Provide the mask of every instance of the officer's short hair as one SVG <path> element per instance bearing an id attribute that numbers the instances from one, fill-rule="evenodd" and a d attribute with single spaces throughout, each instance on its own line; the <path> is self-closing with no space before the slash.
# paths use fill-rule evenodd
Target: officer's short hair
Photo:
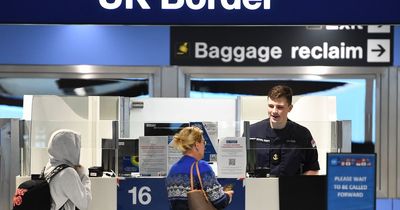
<path id="1" fill-rule="evenodd" d="M 292 99 L 293 93 L 291 88 L 285 85 L 279 85 L 272 87 L 268 92 L 268 97 L 273 100 L 275 100 L 279 98 L 283 97 L 287 99 L 289 105 L 293 104 L 292 103 Z"/>

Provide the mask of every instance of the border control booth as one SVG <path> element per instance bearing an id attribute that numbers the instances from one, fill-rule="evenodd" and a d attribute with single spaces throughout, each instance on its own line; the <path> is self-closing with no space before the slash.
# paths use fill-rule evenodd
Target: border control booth
<path id="1" fill-rule="evenodd" d="M 316 142 L 319 154 L 319 162 L 321 166 L 320 176 L 307 177 L 303 176 L 280 178 L 259 174 L 255 177 L 248 177 L 248 173 L 255 172 L 245 166 L 252 165 L 251 153 L 258 148 L 252 148 L 251 143 L 243 137 L 245 122 L 252 123 L 264 118 L 266 113 L 255 111 L 267 106 L 267 97 L 243 97 L 236 99 L 149 98 L 139 99 L 132 98 L 125 108 L 130 112 L 130 121 L 119 121 L 101 120 L 106 116 L 117 115 L 118 110 L 109 109 L 107 114 L 98 110 L 106 110 L 102 106 L 121 103 L 118 97 L 70 97 L 48 96 L 30 96 L 31 102 L 26 109 L 31 110 L 31 150 L 32 159 L 30 164 L 31 174 L 38 174 L 47 161 L 47 139 L 53 130 L 63 128 L 78 131 L 82 136 L 82 164 L 90 168 L 102 166 L 104 173 L 91 177 L 93 200 L 89 209 L 128 209 L 134 207 L 140 209 L 168 209 L 168 202 L 165 185 L 165 176 L 170 166 L 183 155 L 169 146 L 173 135 L 185 126 L 191 125 L 201 127 L 206 134 L 205 138 L 208 142 L 205 154 L 205 159 L 213 169 L 221 184 L 234 186 L 235 195 L 232 204 L 226 209 L 258 209 L 261 204 L 273 209 L 284 209 L 287 199 L 294 199 L 294 190 L 288 191 L 288 186 L 298 185 L 299 192 L 309 191 L 308 195 L 321 196 L 319 207 L 324 204 L 326 164 L 326 153 L 338 151 L 338 141 L 342 151 L 350 150 L 349 134 L 338 135 L 338 126 L 342 126 L 342 130 L 348 130 L 349 123 L 335 121 L 335 97 L 295 97 L 293 103 L 295 108 L 289 117 L 309 128 L 315 139 L 322 139 Z M 308 104 L 324 104 L 319 111 Z M 30 177 L 18 176 L 16 185 Z M 302 121 L 302 117 L 307 117 L 314 121 Z M 157 145 L 157 151 L 150 149 L 152 145 Z M 129 128 L 122 132 L 121 127 Z M 311 202 L 303 202 L 308 206 Z M 238 145 L 232 148 L 232 144 Z"/>

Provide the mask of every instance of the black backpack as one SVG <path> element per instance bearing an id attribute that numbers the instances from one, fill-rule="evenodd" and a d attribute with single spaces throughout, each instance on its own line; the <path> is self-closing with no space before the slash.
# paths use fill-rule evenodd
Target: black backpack
<path id="1" fill-rule="evenodd" d="M 41 176 L 37 179 L 34 179 L 26 181 L 20 184 L 17 189 L 13 198 L 13 210 L 48 210 L 51 208 L 51 204 L 52 200 L 50 192 L 49 183 L 54 176 L 61 171 L 69 166 L 65 164 L 57 166 L 53 171 L 48 174 L 45 178 L 42 172 Z"/>

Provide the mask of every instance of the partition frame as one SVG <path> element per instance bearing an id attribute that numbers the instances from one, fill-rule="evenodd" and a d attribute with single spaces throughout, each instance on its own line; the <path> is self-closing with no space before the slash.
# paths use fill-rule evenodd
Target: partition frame
<path id="1" fill-rule="evenodd" d="M 158 66 L 107 66 L 85 65 L 0 65 L 0 78 L 16 78 L 14 77 L 23 78 L 57 78 L 80 79 L 112 79 L 137 78 L 145 78 L 149 80 L 149 93 L 150 97 L 161 97 L 161 74 L 162 68 Z"/>

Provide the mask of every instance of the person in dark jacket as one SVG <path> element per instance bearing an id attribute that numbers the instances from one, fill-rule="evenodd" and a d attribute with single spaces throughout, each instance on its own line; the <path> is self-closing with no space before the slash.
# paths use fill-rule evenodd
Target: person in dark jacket
<path id="1" fill-rule="evenodd" d="M 293 109 L 292 100 L 292 90 L 289 86 L 279 85 L 273 87 L 268 93 L 268 112 L 269 118 L 251 125 L 249 130 L 251 143 L 256 149 L 256 168 L 268 169 L 270 176 L 317 175 L 319 170 L 318 154 L 315 141 L 308 129 L 288 119 L 288 113 Z"/>

